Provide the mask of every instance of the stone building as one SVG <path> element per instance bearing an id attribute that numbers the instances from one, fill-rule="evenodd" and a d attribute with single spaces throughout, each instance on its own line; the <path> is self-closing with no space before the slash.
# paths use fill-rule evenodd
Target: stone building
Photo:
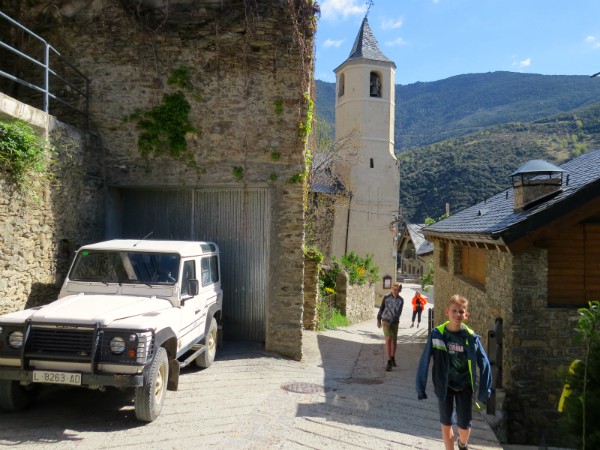
<path id="1" fill-rule="evenodd" d="M 557 408 L 563 385 L 561 374 L 583 351 L 572 340 L 579 316 L 576 309 L 587 306 L 588 301 L 600 299 L 600 273 L 597 262 L 600 258 L 600 149 L 583 155 L 558 167 L 539 160 L 531 161 L 512 174 L 513 187 L 432 225 L 423 228 L 423 235 L 434 243 L 435 278 L 434 285 L 437 297 L 442 303 L 453 294 L 460 293 L 469 298 L 469 322 L 483 337 L 500 319 L 503 329 L 501 366 L 497 366 L 506 396 L 504 415 L 506 420 L 509 444 L 561 444 Z"/>
<path id="2" fill-rule="evenodd" d="M 310 83 L 316 15 L 312 2 L 289 0 L 266 2 L 195 0 L 160 1 L 152 0 L 61 0 L 53 3 L 31 1 L 26 8 L 16 8 L 13 17 L 49 42 L 90 79 L 89 114 L 91 133 L 101 145 L 89 155 L 100 168 L 101 179 L 95 196 L 82 197 L 74 184 L 68 201 L 100 212 L 84 224 L 90 233 L 59 231 L 47 234 L 47 245 L 39 249 L 48 273 L 56 272 L 53 260 L 64 240 L 76 246 L 105 238 L 204 239 L 217 242 L 221 249 L 224 296 L 224 337 L 263 342 L 266 349 L 297 359 L 302 357 L 304 180 L 306 137 L 311 114 Z M 1 192 L 0 213 L 21 224 L 4 230 L 0 261 L 4 261 L 3 274 L 24 268 L 23 279 L 34 279 L 35 264 L 17 266 L 11 258 L 16 253 L 29 260 L 34 257 L 20 247 L 35 242 L 37 227 L 16 217 L 24 211 L 13 209 L 11 195 Z M 23 307 L 32 288 L 24 285 L 18 294 L 12 286 L 0 285 L 3 300 L 6 293 L 17 295 L 14 308 Z M 42 217 L 49 226 L 74 210 L 70 205 Z M 19 100 L 28 101 L 25 89 L 19 89 Z M 24 52 L 28 42 L 18 42 Z"/>
<path id="3" fill-rule="evenodd" d="M 383 55 L 365 17 L 362 23 L 349 56 L 335 71 L 336 75 L 335 132 L 338 141 L 358 127 L 361 135 L 361 146 L 355 163 L 351 168 L 346 187 L 350 192 L 346 203 L 336 208 L 332 246 L 333 255 L 339 257 L 352 251 L 362 257 L 372 253 L 374 264 L 379 267 L 381 276 L 394 276 L 396 272 L 396 263 L 394 239 L 394 229 L 399 207 L 399 167 L 394 151 L 395 64 Z M 375 283 L 376 298 L 380 298 L 389 291 L 383 288 L 383 283 Z"/>

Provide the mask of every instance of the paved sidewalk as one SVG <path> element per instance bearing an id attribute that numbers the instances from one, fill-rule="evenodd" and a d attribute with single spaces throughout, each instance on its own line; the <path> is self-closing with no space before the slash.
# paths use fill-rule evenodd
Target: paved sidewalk
<path id="1" fill-rule="evenodd" d="M 425 323 L 419 328 L 410 328 L 410 308 L 406 305 L 401 322 L 397 360 L 399 367 L 385 373 L 384 339 L 375 322 L 376 308 L 370 321 L 336 330 L 319 333 L 307 331 L 303 333 L 304 359 L 298 363 L 264 351 L 256 344 L 226 342 L 212 367 L 206 370 L 186 368 L 180 378 L 180 389 L 176 392 L 168 392 L 161 416 L 154 422 L 145 425 L 136 421 L 131 398 L 118 391 L 106 392 L 59 388 L 46 390 L 35 405 L 27 411 L 13 414 L 0 413 L 0 446 L 18 445 L 22 448 L 52 447 L 90 449 L 124 448 L 165 449 L 396 449 L 442 449 L 435 396 L 430 386 L 428 400 L 417 401 L 415 389 L 415 372 L 427 331 Z M 502 448 L 482 416 L 476 413 L 470 446 L 474 450 L 498 450 Z M 401 293 L 408 302 L 414 293 L 409 285 Z"/>

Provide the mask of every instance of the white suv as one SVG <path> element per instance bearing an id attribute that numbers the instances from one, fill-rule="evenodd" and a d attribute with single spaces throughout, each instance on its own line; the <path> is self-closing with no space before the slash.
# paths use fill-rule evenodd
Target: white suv
<path id="1" fill-rule="evenodd" d="M 209 367 L 214 360 L 222 322 L 222 295 L 218 246 L 211 242 L 132 240 L 112 240 L 82 247 L 78 252 L 60 292 L 59 299 L 47 305 L 0 316 L 0 409 L 7 411 L 21 410 L 30 404 L 39 384 L 64 384 L 103 390 L 107 386 L 135 390 L 135 414 L 140 421 L 150 422 L 157 418 L 163 405 L 166 390 L 177 390 L 180 369 L 194 362 L 201 368 Z"/>

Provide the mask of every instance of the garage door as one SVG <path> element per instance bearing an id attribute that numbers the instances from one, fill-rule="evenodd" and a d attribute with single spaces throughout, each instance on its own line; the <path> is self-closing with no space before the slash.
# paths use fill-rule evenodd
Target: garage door
<path id="1" fill-rule="evenodd" d="M 265 189 L 153 189 L 124 188 L 111 191 L 107 232 L 109 238 L 138 238 L 180 240 L 206 240 L 215 242 L 220 246 L 221 260 L 222 284 L 224 292 L 224 338 L 228 340 L 237 339 L 264 342 L 265 334 L 270 224 L 269 191 Z"/>

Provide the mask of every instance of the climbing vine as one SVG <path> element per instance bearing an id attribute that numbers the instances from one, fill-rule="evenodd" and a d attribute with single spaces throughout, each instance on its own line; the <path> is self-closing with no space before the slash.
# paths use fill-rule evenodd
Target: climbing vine
<path id="1" fill-rule="evenodd" d="M 282 99 L 278 99 L 273 102 L 274 103 L 274 107 L 275 113 L 279 115 L 283 114 L 284 110 L 283 105 L 283 101 Z"/>
<path id="2" fill-rule="evenodd" d="M 244 175 L 244 173 L 245 171 L 243 167 L 239 166 L 234 166 L 232 169 L 232 173 L 236 181 L 241 181 Z"/>
<path id="3" fill-rule="evenodd" d="M 304 101 L 298 109 L 299 136 L 305 146 L 305 168 L 303 172 L 295 174 L 286 181 L 291 184 L 302 182 L 307 178 L 312 160 L 312 156 L 307 144 L 310 135 L 312 131 L 314 108 L 314 101 L 311 99 L 310 90 L 314 65 L 314 35 L 316 28 L 317 20 L 317 16 L 320 12 L 318 5 L 312 0 L 287 0 L 287 6 L 291 12 L 290 16 L 292 20 L 292 39 L 294 44 L 299 50 L 303 76 L 302 83 L 305 89 L 304 95 Z M 306 203 L 307 196 L 305 191 L 304 199 Z"/>
<path id="4" fill-rule="evenodd" d="M 303 172 L 294 175 L 287 181 L 291 184 L 301 182 L 308 177 L 312 163 L 312 153 L 309 146 L 306 144 L 311 133 L 314 120 L 314 102 L 310 97 L 310 93 L 306 92 L 304 94 L 304 99 L 307 105 L 307 112 L 305 121 L 300 121 L 299 128 L 300 128 L 299 135 L 305 145 L 304 160 L 305 166 Z"/>

